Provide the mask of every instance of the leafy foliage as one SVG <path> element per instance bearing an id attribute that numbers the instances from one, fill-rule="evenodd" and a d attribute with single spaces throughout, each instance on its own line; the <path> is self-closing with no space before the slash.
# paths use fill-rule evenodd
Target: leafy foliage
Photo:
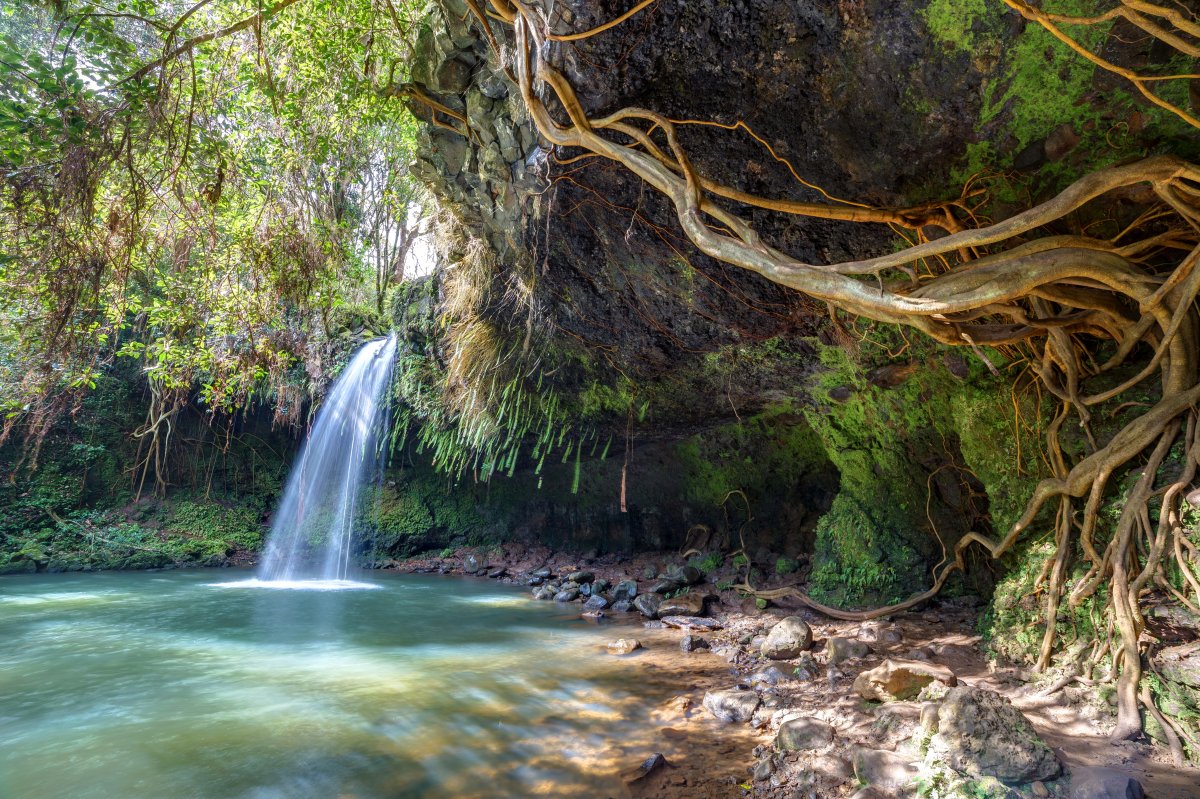
<path id="1" fill-rule="evenodd" d="M 278 421 L 299 422 L 303 400 L 338 355 L 339 309 L 365 305 L 381 311 L 414 237 L 422 201 L 407 171 L 416 124 L 388 93 L 390 84 L 406 77 L 411 4 L 365 0 L 266 4 L 230 0 L 185 6 L 166 0 L 129 0 L 116 5 L 80 1 L 6 8 L 0 22 L 0 412 L 6 417 L 0 441 L 21 425 L 38 441 L 119 356 L 140 363 L 155 395 L 152 417 L 163 418 L 188 401 L 191 391 L 205 408 L 228 412 L 263 399 L 274 402 Z"/>

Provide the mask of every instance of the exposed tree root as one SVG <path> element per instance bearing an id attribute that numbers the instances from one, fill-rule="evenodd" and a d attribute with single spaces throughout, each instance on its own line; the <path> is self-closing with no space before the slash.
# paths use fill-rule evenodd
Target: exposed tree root
<path id="1" fill-rule="evenodd" d="M 618 162 L 671 201 L 685 235 L 703 253 L 801 292 L 843 313 L 919 330 L 946 345 L 968 347 L 986 360 L 982 347 L 1018 344 L 1031 348 L 1039 386 L 1055 398 L 1060 408 L 1046 435 L 1051 475 L 1037 486 L 1021 518 L 999 537 L 973 530 L 956 543 L 926 591 L 888 607 L 853 612 L 824 605 L 793 586 L 761 591 L 746 580 L 738 588 L 764 600 L 789 597 L 816 611 L 843 620 L 868 620 L 911 608 L 936 596 L 951 575 L 964 569 L 967 549 L 979 545 L 994 559 L 1006 554 L 1031 526 L 1045 524 L 1043 509 L 1055 504 L 1055 551 L 1043 571 L 1046 630 L 1037 663 L 1045 671 L 1057 643 L 1057 617 L 1064 601 L 1074 608 L 1106 585 L 1111 640 L 1086 642 L 1078 650 L 1111 655 L 1118 696 L 1117 739 L 1141 731 L 1143 629 L 1138 597 L 1151 580 L 1163 583 L 1163 564 L 1172 556 L 1200 603 L 1200 582 L 1180 520 L 1181 501 L 1198 462 L 1195 405 L 1200 399 L 1197 365 L 1200 325 L 1195 303 L 1200 279 L 1200 168 L 1177 158 L 1160 156 L 1088 174 L 1049 200 L 998 223 L 980 226 L 960 200 L 912 209 L 879 209 L 844 203 L 820 204 L 757 197 L 700 175 L 677 134 L 681 123 L 649 109 L 625 108 L 598 119 L 588 116 L 566 77 L 551 64 L 554 42 L 579 40 L 606 31 L 650 4 L 643 2 L 612 22 L 578 34 L 553 33 L 541 12 L 519 0 L 494 0 L 482 21 L 501 20 L 513 29 L 512 68 L 533 122 L 550 145 Z M 936 224 L 949 234 L 884 256 L 831 264 L 808 264 L 774 248 L 724 201 L 805 217 L 888 224 L 916 229 Z M 1139 220 L 1108 240 L 1082 235 L 1045 235 L 1041 230 L 1107 193 L 1148 183 L 1158 200 Z M 1113 12 L 1185 53 L 1195 24 L 1172 10 L 1130 0 Z M 1097 440 L 1091 431 L 1092 413 L 1102 404 L 1121 399 L 1157 375 L 1160 398 L 1147 407 L 1132 401 L 1139 414 L 1107 441 Z M 1098 515 L 1117 476 L 1141 470 L 1114 531 L 1104 530 Z M 1092 383 L 1124 363 L 1136 350 L 1153 354 L 1138 374 L 1110 388 L 1093 388 Z M 1082 428 L 1092 447 L 1088 455 L 1072 460 L 1058 441 L 1068 419 Z M 1019 0 L 1004 1 L 1060 36 L 1058 25 L 1088 23 L 1049 15 Z M 1128 78 L 1153 102 L 1163 105 L 1145 86 L 1158 78 L 1128 74 L 1088 52 L 1081 55 Z M 1163 487 L 1158 472 L 1182 438 L 1184 463 Z M 1077 547 L 1083 554 L 1086 576 L 1071 583 L 1067 576 Z M 917 275 L 912 264 L 940 264 L 940 269 Z M 1200 121 L 1179 109 L 1167 109 L 1199 128 Z M 1111 354 L 1102 362 L 1094 355 L 1109 341 Z M 1166 30 L 1150 16 L 1176 25 L 1174 33 Z M 1068 665 L 1069 680 L 1082 676 Z"/>

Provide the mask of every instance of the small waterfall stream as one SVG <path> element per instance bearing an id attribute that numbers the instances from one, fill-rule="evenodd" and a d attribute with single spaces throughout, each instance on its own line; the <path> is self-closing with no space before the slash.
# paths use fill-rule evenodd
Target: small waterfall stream
<path id="1" fill-rule="evenodd" d="M 385 394 L 390 384 L 397 344 L 394 335 L 368 342 L 354 356 L 333 387 L 290 474 L 258 571 L 259 582 L 284 585 L 298 581 L 320 580 L 335 583 L 347 581 L 356 508 L 370 469 L 380 465 L 383 439 Z"/>

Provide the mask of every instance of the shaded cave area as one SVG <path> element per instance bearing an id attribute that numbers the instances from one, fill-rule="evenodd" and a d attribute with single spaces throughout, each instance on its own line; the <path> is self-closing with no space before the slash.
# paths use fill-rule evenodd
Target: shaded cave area
<path id="1" fill-rule="evenodd" d="M 732 552 L 742 547 L 769 580 L 779 559 L 806 561 L 811 590 L 833 602 L 860 605 L 896 600 L 927 586 L 931 569 L 967 530 L 991 530 L 986 475 L 1001 474 L 1004 455 L 959 443 L 996 433 L 1001 388 L 981 363 L 894 335 L 846 331 L 825 307 L 752 274 L 715 262 L 687 243 L 666 200 L 612 164 L 541 145 L 500 57 L 478 32 L 461 0 L 431 4 L 418 39 L 413 81 L 468 121 L 470 139 L 429 123 L 414 170 L 439 201 L 443 271 L 394 300 L 393 316 L 411 351 L 454 371 L 455 335 L 437 327 L 438 308 L 464 307 L 508 348 L 535 351 L 541 375 L 610 446 L 606 458 L 584 457 L 576 480 L 571 460 L 547 462 L 544 473 L 519 460 L 512 477 L 476 484 L 471 473 L 453 487 L 478 499 L 481 521 L 459 531 L 453 543 L 521 539 L 592 552 L 691 549 L 701 530 L 712 550 Z M 1000 53 L 968 53 L 931 35 L 927 8 L 883 3 L 661 2 L 612 34 L 551 46 L 549 56 L 571 81 L 589 113 L 603 114 L 625 105 L 653 108 L 675 119 L 714 121 L 726 127 L 685 125 L 685 143 L 713 178 L 764 196 L 813 201 L 833 196 L 884 205 L 914 204 L 942 191 L 974 142 L 993 140 L 1001 152 L 1015 147 L 996 130 L 980 126 L 984 88 L 1007 68 Z M 887 227 L 781 216 L 731 203 L 773 244 L 816 264 L 883 253 L 897 245 Z M 545 7 L 555 27 L 573 31 L 613 18 L 618 4 L 581 0 Z M 449 527 L 416 515 L 430 532 L 389 540 L 389 554 L 436 548 Z M 395 481 L 398 487 L 426 480 L 418 455 L 411 452 Z M 955 589 L 987 594 L 993 575 L 984 568 Z M 1004 16 L 977 21 L 979 32 L 1002 36 L 1016 22 Z M 443 495 L 417 490 L 434 519 Z M 622 468 L 630 445 L 622 512 Z M 478 262 L 483 247 L 495 260 Z"/>

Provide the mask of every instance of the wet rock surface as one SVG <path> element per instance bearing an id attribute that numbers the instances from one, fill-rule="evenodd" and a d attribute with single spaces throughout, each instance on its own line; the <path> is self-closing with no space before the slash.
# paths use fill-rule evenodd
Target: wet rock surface
<path id="1" fill-rule="evenodd" d="M 755 692 L 731 689 L 729 690 L 717 690 L 706 693 L 703 700 L 704 707 L 716 718 L 724 722 L 744 722 L 750 720 L 755 710 L 759 706 L 761 699 Z"/>
<path id="2" fill-rule="evenodd" d="M 620 655 L 627 655 L 643 647 L 639 640 L 635 639 L 620 638 L 607 644 L 607 649 L 611 654 Z"/>
<path id="3" fill-rule="evenodd" d="M 694 590 L 713 594 L 700 617 L 670 616 L 649 622 L 640 613 L 617 614 L 610 605 L 594 623 L 608 625 L 614 639 L 637 639 L 643 646 L 611 661 L 639 669 L 638 679 L 653 679 L 664 666 L 676 671 L 679 692 L 667 707 L 641 708 L 656 742 L 631 752 L 617 765 L 632 796 L 672 799 L 750 795 L 758 799 L 844 799 L 851 796 L 917 797 L 920 785 L 940 784 L 963 795 L 1029 799 L 1091 795 L 1137 796 L 1137 782 L 1159 799 L 1193 799 L 1200 772 L 1172 767 L 1161 750 L 1133 743 L 1115 746 L 1106 739 L 1112 718 L 1085 701 L 1086 690 L 1068 688 L 1049 701 L 1021 670 L 986 664 L 973 628 L 976 610 L 958 602 L 941 602 L 933 609 L 901 614 L 874 627 L 871 644 L 858 640 L 864 625 L 829 620 L 799 608 L 746 609 L 736 592 L 713 591 L 713 584 L 703 580 Z M 537 550 L 523 560 L 491 553 L 492 569 L 503 563 L 510 575 L 498 580 L 522 586 L 540 570 L 544 585 L 524 587 L 531 593 L 565 587 L 580 561 Z M 913 698 L 866 702 L 854 688 L 862 674 L 879 670 L 891 656 L 888 670 L 929 668 L 935 675 Z M 652 568 L 641 561 L 588 562 L 594 596 L 610 598 L 622 580 L 652 579 L 665 571 L 659 556 Z M 794 619 L 804 622 L 814 645 L 787 659 L 768 659 L 761 647 L 781 622 L 803 643 L 804 636 Z M 658 751 L 668 762 L 639 778 L 641 764 Z M 456 570 L 457 562 L 421 563 L 425 570 Z M 855 657 L 833 658 L 844 645 L 837 640 L 855 643 Z M 1088 776 L 1088 770 L 1115 767 L 1118 774 Z M 582 597 L 556 613 L 584 610 Z M 927 659 L 896 657 L 919 650 Z M 946 670 L 959 684 L 952 689 Z M 750 784 L 749 795 L 736 787 Z"/>

